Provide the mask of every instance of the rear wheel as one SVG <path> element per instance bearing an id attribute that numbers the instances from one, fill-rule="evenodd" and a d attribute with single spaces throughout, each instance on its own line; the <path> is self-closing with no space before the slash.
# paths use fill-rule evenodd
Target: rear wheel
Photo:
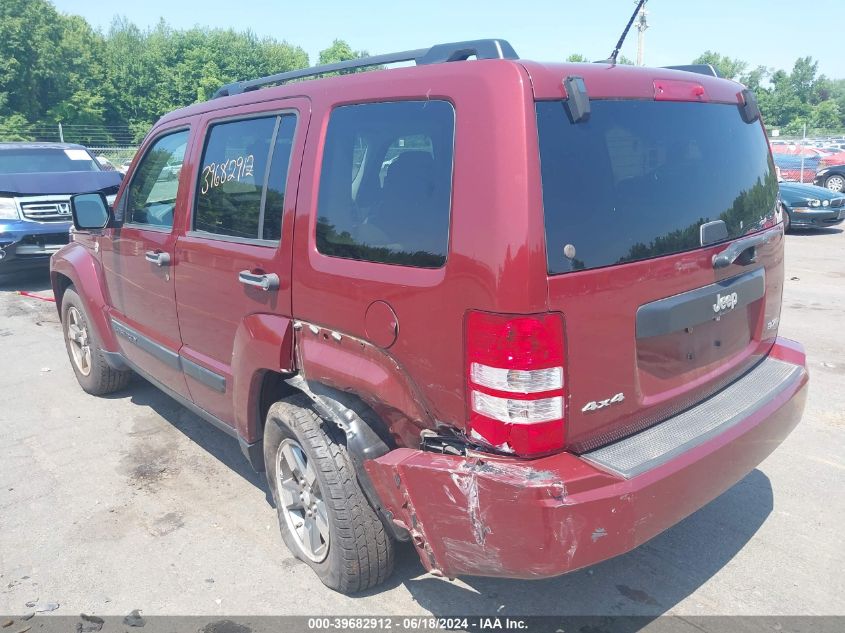
<path id="1" fill-rule="evenodd" d="M 102 347 L 83 303 L 73 287 L 69 287 L 62 296 L 61 320 L 67 352 L 76 377 L 82 389 L 93 395 L 104 395 L 125 388 L 131 379 L 132 371 L 121 371 L 113 368 L 106 362 Z"/>
<path id="2" fill-rule="evenodd" d="M 825 179 L 825 187 L 832 191 L 841 192 L 845 192 L 845 176 L 838 174 L 834 174 Z"/>
<path id="3" fill-rule="evenodd" d="M 380 584 L 391 574 L 393 565 L 393 543 L 358 485 L 354 468 L 345 448 L 345 436 L 335 425 L 320 418 L 311 407 L 309 399 L 302 394 L 273 404 L 268 414 L 264 434 L 264 452 L 267 479 L 276 505 L 283 539 L 293 555 L 310 566 L 326 586 L 343 593 L 354 593 Z"/>

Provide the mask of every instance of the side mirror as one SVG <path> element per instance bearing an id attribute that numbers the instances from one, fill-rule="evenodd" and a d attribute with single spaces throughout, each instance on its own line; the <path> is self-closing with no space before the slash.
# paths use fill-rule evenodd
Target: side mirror
<path id="1" fill-rule="evenodd" d="M 70 199 L 71 211 L 73 219 L 74 228 L 78 230 L 93 230 L 102 229 L 108 226 L 113 218 L 106 199 L 104 195 L 100 193 L 87 193 L 73 195 Z"/>

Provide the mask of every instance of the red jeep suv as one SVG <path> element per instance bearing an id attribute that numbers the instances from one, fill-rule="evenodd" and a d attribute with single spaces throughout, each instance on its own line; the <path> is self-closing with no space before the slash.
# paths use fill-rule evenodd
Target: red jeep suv
<path id="1" fill-rule="evenodd" d="M 478 40 L 301 70 L 225 86 L 211 100 L 165 115 L 149 133 L 119 192 L 113 212 L 97 192 L 73 197 L 74 240 L 52 257 L 52 281 L 73 368 L 83 389 L 99 395 L 125 387 L 134 371 L 237 440 L 254 468 L 266 471 L 286 545 L 331 588 L 350 593 L 379 584 L 391 573 L 395 541 L 411 541 L 428 571 L 451 578 L 462 574 L 527 578 L 555 576 L 624 553 L 670 527 L 739 481 L 777 447 L 802 416 L 808 378 L 801 346 L 777 336 L 784 274 L 784 240 L 775 171 L 754 96 L 737 83 L 690 71 L 597 64 L 545 64 L 522 61 L 503 40 Z M 383 69 L 403 59 L 415 65 Z"/>

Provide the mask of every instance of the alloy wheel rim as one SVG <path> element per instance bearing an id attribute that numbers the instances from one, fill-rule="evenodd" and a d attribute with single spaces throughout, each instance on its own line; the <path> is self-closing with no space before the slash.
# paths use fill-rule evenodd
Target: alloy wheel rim
<path id="1" fill-rule="evenodd" d="M 76 367 L 81 374 L 88 376 L 91 371 L 91 353 L 89 335 L 86 323 L 79 310 L 72 305 L 68 310 L 67 321 L 66 335 L 70 345 L 71 354 Z"/>
<path id="2" fill-rule="evenodd" d="M 281 443 L 277 452 L 276 482 L 282 512 L 290 532 L 303 554 L 316 563 L 323 561 L 329 552 L 330 538 L 327 509 L 319 485 L 314 468 L 299 443 L 291 439 L 285 439 Z"/>
<path id="3" fill-rule="evenodd" d="M 828 179 L 826 183 L 828 188 L 833 191 L 841 192 L 845 186 L 845 178 L 838 176 L 833 176 Z"/>

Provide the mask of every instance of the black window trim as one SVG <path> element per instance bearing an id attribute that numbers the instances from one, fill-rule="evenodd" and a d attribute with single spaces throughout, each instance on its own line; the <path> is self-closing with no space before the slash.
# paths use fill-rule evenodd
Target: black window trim
<path id="1" fill-rule="evenodd" d="M 452 244 L 452 217 L 454 205 L 454 194 L 457 136 L 457 108 L 455 103 L 451 98 L 441 97 L 430 98 L 424 95 L 412 96 L 407 96 L 396 98 L 389 98 L 377 101 L 356 101 L 335 103 L 327 114 L 325 127 L 320 141 L 321 153 L 318 169 L 317 189 L 318 194 L 313 204 L 313 229 L 314 249 L 318 256 L 368 265 L 397 267 L 421 271 L 442 271 L 448 263 Z M 407 102 L 418 103 L 426 103 L 432 101 L 439 101 L 449 104 L 452 110 L 452 163 L 450 172 L 449 191 L 449 203 L 447 228 L 446 251 L 443 263 L 436 267 L 424 267 L 392 262 L 382 262 L 328 254 L 321 252 L 316 246 L 318 218 L 319 200 L 319 191 L 322 181 L 323 173 L 323 162 L 328 131 L 331 118 L 335 111 L 343 107 Z"/>
<path id="2" fill-rule="evenodd" d="M 126 226 L 140 230 L 148 230 L 161 233 L 173 233 L 176 223 L 176 211 L 174 202 L 174 220 L 170 227 L 163 227 L 155 225 L 134 222 L 126 220 L 126 215 L 127 209 L 131 201 L 130 196 L 131 188 L 140 171 L 140 167 L 146 159 L 150 151 L 159 141 L 168 136 L 182 132 L 188 131 L 188 137 L 186 143 L 185 155 L 187 155 L 190 148 L 192 125 L 189 123 L 184 125 L 165 129 L 158 133 L 150 141 L 147 145 L 143 155 L 135 164 L 136 166 L 133 170 L 132 177 L 126 185 L 124 189 L 125 195 L 121 196 L 120 204 L 122 212 L 123 218 L 120 222 L 120 226 Z M 181 171 L 179 181 L 177 181 L 177 201 L 181 184 Z"/>
<path id="3" fill-rule="evenodd" d="M 197 193 L 202 175 L 201 163 L 205 155 L 212 128 L 218 125 L 249 120 L 275 117 L 275 123 L 269 146 L 262 188 L 259 213 L 258 235 L 263 236 L 267 184 L 270 173 L 279 128 L 283 116 L 292 114 L 295 120 L 294 135 L 294 142 L 299 131 L 300 113 L 294 106 L 280 109 L 276 108 L 270 110 L 245 114 L 224 116 L 208 120 L 206 124 L 202 150 L 197 169 L 197 177 L 193 187 L 193 199 L 189 227 L 184 234 L 189 237 L 233 243 L 245 244 L 270 248 L 278 248 L 281 244 L 281 240 L 267 240 L 260 237 L 248 238 L 215 233 L 194 228 L 198 201 Z M 284 181 L 288 183 L 293 155 L 293 143 Z"/>

